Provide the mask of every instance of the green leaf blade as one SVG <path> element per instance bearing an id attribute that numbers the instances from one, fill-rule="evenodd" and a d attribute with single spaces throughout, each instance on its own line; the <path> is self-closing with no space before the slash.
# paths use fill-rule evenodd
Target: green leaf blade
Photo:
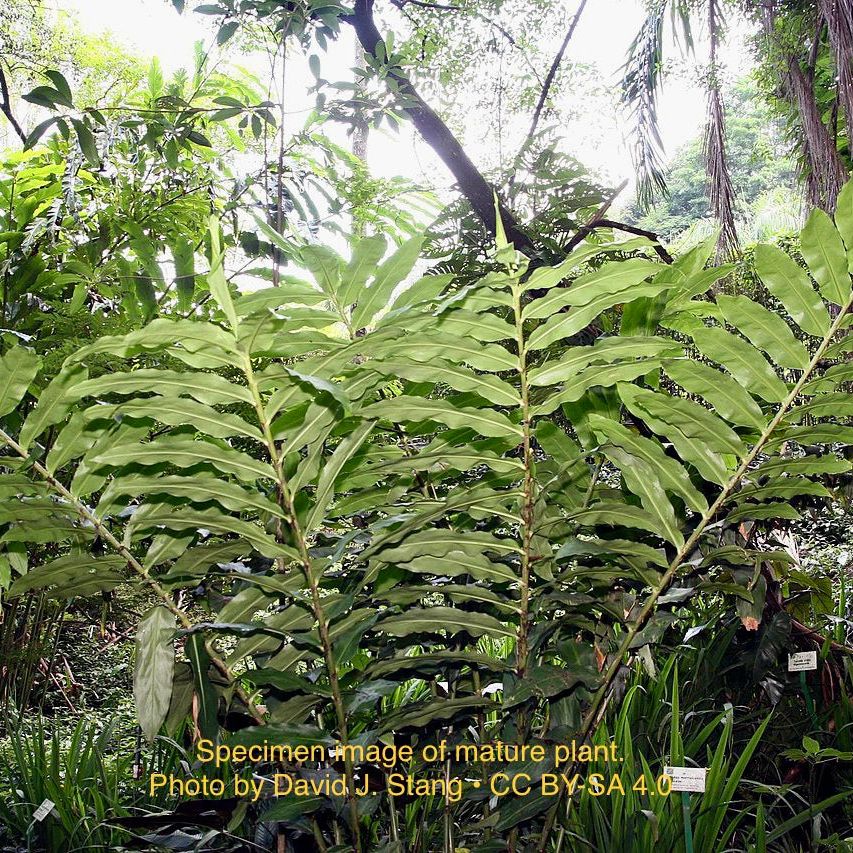
<path id="1" fill-rule="evenodd" d="M 168 712 L 172 689 L 175 659 L 173 640 L 175 629 L 175 616 L 165 607 L 161 605 L 152 608 L 141 618 L 137 630 L 135 645 L 136 655 L 133 691 L 136 705 L 137 719 L 144 735 L 149 743 L 153 742 Z"/>

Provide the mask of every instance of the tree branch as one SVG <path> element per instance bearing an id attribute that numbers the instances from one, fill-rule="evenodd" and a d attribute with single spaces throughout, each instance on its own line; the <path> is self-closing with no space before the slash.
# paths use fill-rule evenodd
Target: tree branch
<path id="1" fill-rule="evenodd" d="M 3 99 L 0 102 L 0 110 L 12 126 L 14 130 L 24 144 L 26 144 L 27 136 L 23 129 L 16 119 L 12 111 L 9 91 L 4 71 L 0 65 L 0 95 Z"/>
<path id="2" fill-rule="evenodd" d="M 406 7 L 412 6 L 433 11 L 464 12 L 471 14 L 484 22 L 501 34 L 512 47 L 519 50 L 523 50 L 511 33 L 504 27 L 496 21 L 475 9 L 467 9 L 463 6 L 426 2 L 422 0 L 391 0 L 392 4 L 405 13 Z M 527 63 L 541 85 L 542 81 L 533 65 L 528 61 Z"/>
<path id="3" fill-rule="evenodd" d="M 586 224 L 589 225 L 597 220 L 602 219 L 620 193 L 628 186 L 628 179 L 626 178 L 616 187 L 612 191 L 602 203 L 595 213 L 591 216 Z"/>
<path id="4" fill-rule="evenodd" d="M 568 45 L 572 38 L 577 25 L 588 0 L 582 0 L 571 22 L 565 37 L 552 63 L 544 82 L 534 113 L 530 128 L 519 153 L 519 157 L 529 147 L 534 136 L 552 86 Z"/>
<path id="5" fill-rule="evenodd" d="M 595 229 L 600 228 L 613 228 L 647 238 L 654 243 L 653 248 L 662 260 L 668 264 L 673 263 L 673 258 L 664 247 L 655 233 L 641 228 L 616 221 L 607 219 L 595 219 L 580 227 L 577 232 L 566 245 L 564 249 L 567 254 Z"/>
<path id="6" fill-rule="evenodd" d="M 399 9 L 406 5 L 411 5 L 432 10 L 445 11 L 463 11 L 463 7 L 459 6 L 428 2 L 424 2 L 424 0 L 391 0 Z"/>
<path id="7" fill-rule="evenodd" d="M 496 234 L 495 189 L 488 183 L 469 157 L 456 137 L 440 117 L 420 96 L 408 78 L 399 70 L 388 65 L 386 69 L 388 78 L 395 84 L 403 102 L 401 106 L 426 142 L 432 147 L 456 179 L 460 190 L 470 203 L 475 212 L 492 234 Z M 385 45 L 373 19 L 373 0 L 356 0 L 353 14 L 342 19 L 352 25 L 363 50 L 376 59 Z M 537 254 L 535 244 L 522 230 L 512 213 L 499 201 L 500 217 L 508 240 L 520 251 L 529 256 Z"/>
<path id="8" fill-rule="evenodd" d="M 485 179 L 471 160 L 456 137 L 434 110 L 422 99 L 410 81 L 399 69 L 386 65 L 388 79 L 393 82 L 403 103 L 402 108 L 426 142 L 432 147 L 456 179 L 460 190 L 491 234 L 496 236 L 495 190 Z M 366 53 L 375 59 L 383 53 L 384 43 L 373 17 L 373 0 L 356 0 L 353 14 L 343 17 L 344 21 L 353 27 L 359 42 Z M 607 208 L 607 202 L 597 213 L 595 218 L 580 228 L 563 250 L 568 253 L 596 228 L 608 227 L 645 237 L 653 242 L 655 251 L 664 262 L 672 263 L 673 259 L 653 232 L 615 221 L 598 218 Z M 499 201 L 500 216 L 507 238 L 519 251 L 532 258 L 538 254 L 535 244 L 522 229 L 511 212 Z M 588 0 L 582 0 L 562 45 L 552 65 L 541 95 L 534 121 L 533 132 L 560 63 Z"/>

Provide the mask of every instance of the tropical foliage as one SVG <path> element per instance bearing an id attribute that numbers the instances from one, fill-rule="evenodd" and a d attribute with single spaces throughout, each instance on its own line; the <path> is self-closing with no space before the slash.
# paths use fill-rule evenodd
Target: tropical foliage
<path id="1" fill-rule="evenodd" d="M 803 223 L 801 196 L 796 187 L 795 164 L 786 154 L 786 144 L 780 124 L 760 98 L 753 79 L 745 78 L 730 90 L 726 105 L 727 146 L 732 183 L 737 201 L 735 212 L 738 233 L 747 244 L 798 233 Z M 707 192 L 702 138 L 698 135 L 676 151 L 666 169 L 667 194 L 644 211 L 636 198 L 627 206 L 626 219 L 672 242 L 701 228 L 708 237 L 716 227 Z"/>
<path id="2" fill-rule="evenodd" d="M 848 0 L 812 0 L 792 3 L 707 0 L 694 4 L 678 0 L 654 0 L 632 45 L 623 79 L 623 101 L 633 114 L 635 126 L 635 160 L 639 177 L 639 200 L 644 207 L 651 204 L 656 194 L 667 190 L 658 119 L 658 102 L 665 75 L 668 41 L 675 41 L 683 54 L 695 58 L 697 31 L 707 33 L 707 63 L 699 67 L 707 98 L 707 118 L 703 150 L 711 209 L 721 228 L 720 246 L 725 252 L 736 246 L 738 195 L 732 181 L 730 141 L 725 119 L 724 68 L 718 53 L 735 19 L 750 21 L 755 30 L 751 38 L 763 95 L 787 124 L 790 145 L 797 158 L 808 204 L 832 211 L 850 168 L 849 126 L 853 112 L 853 79 L 850 68 L 850 54 L 853 49 L 853 10 Z"/>
<path id="3" fill-rule="evenodd" d="M 580 2 L 540 86 L 512 72 L 513 110 L 532 106 L 532 123 L 512 157 L 488 164 L 497 193 L 453 132 L 461 116 L 436 112 L 419 92 L 460 92 L 499 36 L 519 52 L 501 4 L 393 4 L 411 28 L 401 46 L 379 6 L 221 1 L 195 9 L 212 22 L 219 49 L 243 42 L 264 56 L 278 87 L 197 47 L 193 69 L 165 75 L 158 62 L 123 64 L 113 94 L 98 101 L 72 79 L 75 66 L 12 80 L 38 115 L 23 123 L 4 81 L 3 112 L 22 145 L 0 163 L 0 643 L 4 740 L 0 742 L 0 840 L 30 850 L 146 849 L 376 851 L 843 850 L 853 842 L 853 727 L 849 561 L 853 181 L 810 213 L 802 230 L 788 229 L 722 263 L 718 233 L 698 238 L 698 210 L 683 216 L 693 235 L 677 250 L 645 228 L 605 218 L 615 196 L 539 126 L 570 71 L 560 65 L 586 5 Z M 369 131 L 409 119 L 454 175 L 460 193 L 439 213 L 431 195 L 408 180 L 374 178 L 364 157 Z M 326 80 L 319 53 L 351 27 L 362 52 L 353 82 Z M 281 80 L 301 50 L 316 108 L 294 130 Z M 205 754 L 267 744 L 316 749 L 307 760 L 209 761 Z M 765 114 L 730 121 L 744 152 L 775 131 Z M 117 685 L 132 713 L 113 694 L 92 702 L 68 661 L 87 657 L 87 679 Z M 675 795 L 670 766 L 707 767 L 705 791 Z M 792 183 L 787 164 L 768 164 L 737 190 Z M 545 2 L 523 26 L 528 39 L 567 15 Z M 799 679 L 785 665 L 790 652 L 814 652 L 817 670 Z M 10 33 L 29 32 L 18 2 L 0 20 Z M 472 26 L 471 60 L 444 14 Z M 274 790 L 281 773 L 302 781 L 309 795 Z M 713 143 L 723 153 L 721 92 L 716 91 Z M 566 781 L 619 778 L 617 794 Z M 494 791 L 502 775 L 527 779 L 532 788 Z M 593 748 L 591 760 L 555 753 L 567 743 Z M 422 781 L 427 788 L 396 790 L 391 777 Z M 353 130 L 352 151 L 336 135 L 336 122 Z M 435 66 L 417 73 L 418 41 Z M 688 7 L 674 4 L 683 34 L 689 34 Z M 722 249 L 738 252 L 737 234 L 724 232 Z M 180 787 L 203 776 L 216 790 Z M 149 789 L 151 773 L 177 783 Z M 545 773 L 564 782 L 546 794 Z M 719 4 L 698 4 L 715 22 Z"/>
<path id="4" fill-rule="evenodd" d="M 766 541 L 769 520 L 797 518 L 793 500 L 830 497 L 820 477 L 850 468 L 833 450 L 847 443 L 849 428 L 828 421 L 850 404 L 843 388 L 851 291 L 845 244 L 853 245 L 853 189 L 845 190 L 834 222 L 817 210 L 802 235 L 802 249 L 819 288 L 785 253 L 769 245 L 756 249 L 757 274 L 785 310 L 785 320 L 743 295 L 702 299 L 727 268 L 704 269 L 712 245 L 706 243 L 668 266 L 646 257 L 645 240 L 633 242 L 634 257 L 583 270 L 610 246 L 583 246 L 560 265 L 531 270 L 506 242 L 497 244 L 497 271 L 458 291 L 445 276 L 425 276 L 401 291 L 422 242 L 414 237 L 385 258 L 385 239 L 362 238 L 348 261 L 323 247 L 305 247 L 299 257 L 313 277 L 239 296 L 224 278 L 221 228 L 211 222 L 208 285 L 215 306 L 210 319 L 161 318 L 125 335 L 103 337 L 70 356 L 31 406 L 26 396 L 40 369 L 37 355 L 21 344 L 4 355 L 3 410 L 20 412 L 21 428 L 4 430 L 7 540 L 41 545 L 50 557 L 16 570 L 11 595 L 43 588 L 60 597 L 111 591 L 129 575 L 158 600 L 139 623 L 134 688 L 141 728 L 150 741 L 166 720 L 192 713 L 203 736 L 244 744 L 270 737 L 320 743 L 376 743 L 388 738 L 458 738 L 475 724 L 482 740 L 547 741 L 571 730 L 581 740 L 595 732 L 605 700 L 628 652 L 654 645 L 694 595 L 714 591 L 731 597 L 749 630 L 762 623 L 767 588 L 783 579 L 791 561 Z M 492 811 L 491 837 L 528 838 L 545 850 L 561 809 L 544 798 L 507 799 L 473 819 L 486 802 L 470 795 L 444 815 L 445 831 L 470 843 L 485 840 L 473 827 Z M 360 804 L 352 797 L 343 815 L 321 800 L 313 804 L 315 824 L 331 844 L 334 822 L 346 821 L 351 845 L 362 848 Z M 180 589 L 194 589 L 211 615 L 199 621 L 173 598 Z M 121 364 L 109 373 L 89 379 L 86 363 L 107 353 Z M 594 323 L 601 331 L 593 345 L 571 345 L 571 338 Z M 386 698 L 403 689 L 409 694 L 390 715 L 376 714 Z M 601 313 L 621 305 L 617 328 L 604 332 Z M 257 724 L 227 735 L 234 713 Z M 348 763 L 343 772 L 351 783 L 368 769 Z M 188 660 L 175 661 L 175 637 Z"/>

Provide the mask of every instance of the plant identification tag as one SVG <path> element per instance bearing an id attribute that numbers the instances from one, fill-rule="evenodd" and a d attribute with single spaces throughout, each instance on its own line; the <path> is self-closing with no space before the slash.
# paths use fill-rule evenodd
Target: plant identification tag
<path id="1" fill-rule="evenodd" d="M 672 779 L 671 790 L 674 792 L 704 792 L 706 788 L 706 768 L 688 767 L 664 767 L 664 773 Z"/>
<path id="2" fill-rule="evenodd" d="M 811 651 L 807 652 L 800 652 L 788 655 L 788 672 L 795 672 L 813 670 L 817 670 L 817 651 Z"/>
<path id="3" fill-rule="evenodd" d="M 55 806 L 55 803 L 49 799 L 45 799 L 35 811 L 33 814 L 33 822 L 40 822 L 52 811 Z"/>

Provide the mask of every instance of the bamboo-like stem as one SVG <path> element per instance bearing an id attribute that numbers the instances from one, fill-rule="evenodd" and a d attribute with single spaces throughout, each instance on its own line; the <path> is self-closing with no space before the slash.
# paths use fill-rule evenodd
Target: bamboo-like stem
<path id="1" fill-rule="evenodd" d="M 140 578 L 174 616 L 184 629 L 190 630 L 194 625 L 184 611 L 174 603 L 171 596 L 130 551 L 127 547 L 118 541 L 101 519 L 79 500 L 54 476 L 39 461 L 33 461 L 31 465 L 33 470 L 58 494 L 71 504 L 79 515 L 93 526 L 101 539 L 126 561 L 131 570 Z M 234 674 L 207 640 L 205 644 L 212 663 L 229 682 L 234 682 Z M 258 710 L 240 685 L 235 683 L 237 694 L 246 705 L 252 717 L 259 723 L 265 723 L 263 714 Z M 0 440 L 23 459 L 29 459 L 26 450 L 4 431 L 0 428 Z"/>
<path id="2" fill-rule="evenodd" d="M 281 44 L 282 62 L 281 67 L 279 115 L 279 141 L 277 165 L 275 230 L 280 236 L 283 231 L 284 178 L 285 136 L 285 93 L 287 54 L 287 29 L 282 30 Z M 273 286 L 279 286 L 281 273 L 281 249 L 274 249 Z"/>
<path id="3" fill-rule="evenodd" d="M 756 442 L 727 482 L 718 496 L 703 514 L 693 531 L 676 553 L 657 587 L 653 589 L 621 643 L 606 671 L 603 679 L 582 722 L 578 740 L 584 741 L 594 728 L 599 710 L 631 644 L 653 613 L 658 599 L 670 586 L 687 556 L 691 553 L 711 521 L 733 492 L 800 395 L 802 389 L 821 360 L 835 335 L 844 324 L 845 319 L 853 304 L 852 295 L 839 312 L 806 368 Z M 537 849 L 541 853 L 545 851 L 562 797 L 562 791 L 548 812 Z M 570 762 L 561 770 L 567 774 L 571 773 L 574 762 Z"/>
<path id="4" fill-rule="evenodd" d="M 524 471 L 521 516 L 522 520 L 521 541 L 522 551 L 521 560 L 520 611 L 516 650 L 516 674 L 519 679 L 524 677 L 527 666 L 528 651 L 530 585 L 534 523 L 535 486 L 533 475 L 532 422 L 526 364 L 526 352 L 523 328 L 521 300 L 523 289 L 519 278 L 513 282 L 512 291 L 519 365 L 518 369 L 522 414 L 522 447 Z M 525 732 L 519 731 L 523 740 Z"/>
<path id="5" fill-rule="evenodd" d="M 523 291 L 520 276 L 516 276 L 512 284 L 513 309 L 518 357 L 518 371 L 522 418 L 522 462 L 524 471 L 522 488 L 520 517 L 521 535 L 521 563 L 519 621 L 516 643 L 516 655 L 515 674 L 519 680 L 525 677 L 529 653 L 529 640 L 530 618 L 529 609 L 532 554 L 532 541 L 534 530 L 535 485 L 533 476 L 532 421 L 526 365 L 526 351 L 523 327 L 521 302 Z M 527 722 L 520 710 L 517 720 L 518 739 L 523 742 L 527 736 Z M 507 846 L 510 853 L 515 853 L 518 837 L 517 829 L 512 829 Z"/>
<path id="6" fill-rule="evenodd" d="M 398 822 L 396 801 L 390 790 L 386 790 L 388 798 L 389 812 L 389 833 L 392 842 L 399 844 L 400 839 Z M 390 788 L 389 787 L 386 773 L 386 789 Z"/>
<path id="7" fill-rule="evenodd" d="M 513 307 L 518 355 L 518 370 L 522 417 L 522 461 L 524 470 L 521 505 L 521 566 L 519 623 L 517 635 L 515 675 L 520 680 L 525 677 L 529 652 L 530 615 L 529 610 L 532 555 L 532 542 L 534 531 L 535 484 L 533 475 L 532 420 L 527 376 L 525 339 L 523 329 L 521 297 L 523 292 L 521 280 L 517 276 L 512 285 Z M 520 709 L 517 718 L 517 729 L 519 741 L 524 742 L 527 736 L 527 719 Z M 510 833 L 507 846 L 509 853 L 515 853 L 518 840 L 518 831 L 515 827 Z"/>
<path id="8" fill-rule="evenodd" d="M 260 393 L 249 354 L 244 352 L 242 370 L 246 378 L 277 482 L 279 503 L 287 516 L 299 555 L 299 561 L 311 594 L 312 611 L 316 621 L 328 677 L 341 742 L 345 747 L 348 743 L 348 725 L 328 623 L 322 603 L 318 581 L 313 572 L 305 533 L 300 525 L 288 482 L 284 472 L 284 460 L 276 444 Z M 351 830 L 356 853 L 362 853 L 357 803 L 354 792 L 354 769 L 352 761 L 347 752 L 344 763 Z"/>

